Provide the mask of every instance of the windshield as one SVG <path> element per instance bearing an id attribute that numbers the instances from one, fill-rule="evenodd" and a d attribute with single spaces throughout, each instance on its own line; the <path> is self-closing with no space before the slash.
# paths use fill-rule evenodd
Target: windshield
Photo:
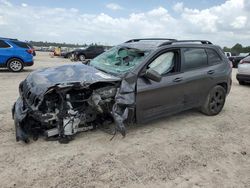
<path id="1" fill-rule="evenodd" d="M 122 74 L 127 72 L 134 68 L 138 63 L 142 62 L 145 58 L 150 52 L 151 51 L 143 51 L 138 49 L 126 47 L 117 46 L 107 51 L 93 59 L 90 63 L 90 66 L 92 66 L 105 72 L 107 72 L 113 74 Z"/>

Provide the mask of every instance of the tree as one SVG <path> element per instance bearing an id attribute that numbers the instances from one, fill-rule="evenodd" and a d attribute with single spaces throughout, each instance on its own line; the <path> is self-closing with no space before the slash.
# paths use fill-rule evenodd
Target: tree
<path id="1" fill-rule="evenodd" d="M 231 52 L 231 49 L 227 47 L 224 47 L 223 50 L 225 52 Z"/>
<path id="2" fill-rule="evenodd" d="M 232 48 L 231 51 L 237 54 L 241 53 L 242 51 L 243 53 L 243 46 L 240 44 L 239 43 L 235 44 Z"/>
<path id="3" fill-rule="evenodd" d="M 239 55 L 239 53 L 250 53 L 250 46 L 244 47 L 240 44 L 239 43 L 235 44 L 232 48 L 224 47 L 223 50 L 225 52 L 231 52 L 233 56 L 234 55 Z"/>

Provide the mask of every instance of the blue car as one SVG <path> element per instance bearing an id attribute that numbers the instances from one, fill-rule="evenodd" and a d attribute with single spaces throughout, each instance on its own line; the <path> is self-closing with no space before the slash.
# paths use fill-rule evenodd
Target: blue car
<path id="1" fill-rule="evenodd" d="M 10 71 L 15 72 L 21 72 L 25 65 L 26 66 L 32 66 L 34 62 L 33 61 L 33 57 L 35 54 L 35 52 L 32 46 L 28 43 L 19 41 L 20 40 L 14 39 L 4 38 L 0 38 L 0 67 L 4 68 L 8 68 Z"/>

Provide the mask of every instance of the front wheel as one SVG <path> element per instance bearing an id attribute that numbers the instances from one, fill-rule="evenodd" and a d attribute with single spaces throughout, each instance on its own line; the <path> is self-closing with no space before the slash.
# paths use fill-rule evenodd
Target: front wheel
<path id="1" fill-rule="evenodd" d="M 80 56 L 79 54 L 79 60 L 81 61 L 85 61 L 86 58 L 85 55 L 81 54 Z"/>
<path id="2" fill-rule="evenodd" d="M 202 113 L 203 113 L 209 116 L 213 116 L 219 114 L 221 111 L 225 103 L 226 97 L 226 91 L 222 86 L 218 85 L 217 85 L 210 91 L 207 97 L 205 102 L 201 108 Z"/>
<path id="3" fill-rule="evenodd" d="M 11 71 L 14 72 L 18 72 L 22 71 L 22 70 L 24 66 L 23 67 L 23 62 L 21 60 L 14 58 L 15 59 L 10 59 L 7 64 L 7 68 Z"/>

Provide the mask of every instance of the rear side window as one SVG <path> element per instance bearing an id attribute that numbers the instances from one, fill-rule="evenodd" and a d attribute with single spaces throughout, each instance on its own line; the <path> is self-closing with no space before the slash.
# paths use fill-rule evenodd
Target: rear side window
<path id="1" fill-rule="evenodd" d="M 6 41 L 0 40 L 0 48 L 9 48 L 11 46 L 5 42 Z"/>
<path id="2" fill-rule="evenodd" d="M 30 48 L 28 44 L 23 42 L 17 41 L 12 41 L 12 43 L 13 43 L 19 47 L 22 48 Z"/>
<path id="3" fill-rule="evenodd" d="M 197 69 L 198 68 L 203 67 L 208 65 L 207 58 L 208 60 L 207 55 L 204 49 L 198 48 L 185 48 L 184 50 L 183 48 L 184 64 L 182 65 L 182 69 L 185 70 Z"/>
<path id="4" fill-rule="evenodd" d="M 30 47 L 29 48 L 35 49 L 34 48 L 30 43 L 29 43 L 26 44 Z"/>
<path id="5" fill-rule="evenodd" d="M 91 46 L 86 49 L 88 50 L 95 50 L 95 46 Z"/>
<path id="6" fill-rule="evenodd" d="M 212 64 L 210 65 L 221 63 L 222 59 L 221 58 L 216 51 L 215 51 L 211 49 L 206 49 L 207 54 L 208 56 L 208 60 L 209 64 Z"/>

